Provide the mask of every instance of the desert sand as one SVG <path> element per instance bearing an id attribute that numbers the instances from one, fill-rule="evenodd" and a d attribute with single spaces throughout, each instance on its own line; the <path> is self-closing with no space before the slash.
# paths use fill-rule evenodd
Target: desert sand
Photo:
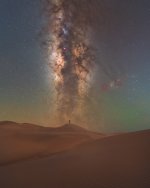
<path id="1" fill-rule="evenodd" d="M 29 124 L 20 124 L 12 122 L 0 122 L 0 187 L 3 188 L 150 188 L 150 130 L 141 131 L 114 135 L 106 135 L 89 131 L 75 125 L 66 125 L 56 128 L 46 128 Z"/>

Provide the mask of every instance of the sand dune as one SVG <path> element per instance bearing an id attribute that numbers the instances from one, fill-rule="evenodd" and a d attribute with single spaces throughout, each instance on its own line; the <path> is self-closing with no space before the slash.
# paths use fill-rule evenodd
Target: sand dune
<path id="1" fill-rule="evenodd" d="M 32 135 L 34 141 L 37 142 L 37 147 L 42 139 L 46 139 L 46 141 L 41 143 L 47 143 L 48 139 L 50 143 L 52 140 L 54 146 L 62 144 L 60 148 L 62 147 L 66 148 L 60 152 L 53 152 L 53 155 L 48 154 L 47 156 L 23 160 L 9 164 L 5 164 L 0 167 L 0 187 L 5 188 L 77 188 L 149 188 L 150 186 L 150 130 L 111 136 L 106 137 L 102 136 L 95 140 L 93 137 L 93 132 L 91 137 L 89 132 L 84 130 L 81 134 L 74 126 L 73 129 L 69 127 L 68 137 L 64 139 L 65 136 L 60 133 L 61 131 L 55 130 L 53 133 L 50 131 L 52 135 L 57 132 L 59 132 L 55 138 L 55 143 L 51 137 L 51 139 L 44 138 L 44 131 L 42 134 L 43 138 L 39 136 L 40 132 L 36 132 L 36 136 L 33 134 L 27 138 L 30 145 Z M 60 135 L 63 137 L 62 141 L 57 141 L 60 139 Z M 68 142 L 70 142 L 72 147 L 68 146 Z M 20 140 L 22 135 L 16 139 Z M 32 146 L 35 151 L 36 147 Z M 77 141 L 73 141 L 78 139 L 78 145 Z M 38 137 L 38 140 L 34 139 Z"/>
<path id="2" fill-rule="evenodd" d="M 75 125 L 67 125 L 67 124 L 63 126 L 55 128 L 45 128 L 43 127 L 30 124 L 20 124 L 13 122 L 6 121 L 4 122 L 0 122 L 0 165 L 4 165 L 23 160 L 33 158 L 38 158 L 40 157 L 49 155 L 68 150 L 77 145 L 94 139 L 94 140 L 102 137 L 105 136 L 100 134 L 89 132 L 89 131 Z"/>

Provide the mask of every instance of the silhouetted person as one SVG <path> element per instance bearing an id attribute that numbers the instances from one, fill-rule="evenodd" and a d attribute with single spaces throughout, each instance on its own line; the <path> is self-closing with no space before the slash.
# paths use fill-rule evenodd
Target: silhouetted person
<path id="1" fill-rule="evenodd" d="M 71 124 L 71 120 L 69 120 L 69 126 Z"/>

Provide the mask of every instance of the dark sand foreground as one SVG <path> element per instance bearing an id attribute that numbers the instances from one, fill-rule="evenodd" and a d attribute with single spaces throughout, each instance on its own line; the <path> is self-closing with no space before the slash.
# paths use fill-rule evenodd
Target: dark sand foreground
<path id="1" fill-rule="evenodd" d="M 0 122 L 0 188 L 150 188 L 150 130 L 111 136 L 106 136 L 101 134 L 90 132 L 74 125 L 66 125 L 62 127 L 54 129 L 52 128 L 43 128 L 35 125 L 23 124 L 22 125 L 11 122 Z"/>

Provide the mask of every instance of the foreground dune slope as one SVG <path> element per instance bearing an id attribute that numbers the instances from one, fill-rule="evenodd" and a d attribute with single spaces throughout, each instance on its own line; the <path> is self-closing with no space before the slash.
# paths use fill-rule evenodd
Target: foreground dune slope
<path id="1" fill-rule="evenodd" d="M 26 187 L 33 188 L 150 188 L 150 148 L 149 150 L 150 143 L 150 130 L 133 133 L 130 133 L 106 137 L 96 140 L 92 140 L 89 142 L 85 142 L 70 149 L 49 156 L 36 159 L 25 160 L 7 165 L 0 166 L 0 187 L 7 188 L 28 188 Z"/>

